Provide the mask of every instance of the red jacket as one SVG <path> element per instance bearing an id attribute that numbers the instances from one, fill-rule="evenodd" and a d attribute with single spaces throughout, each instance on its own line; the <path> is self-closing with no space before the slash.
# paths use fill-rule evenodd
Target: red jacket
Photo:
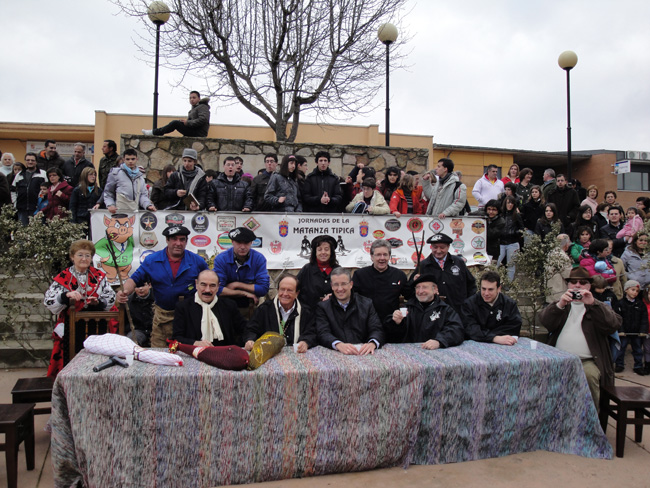
<path id="1" fill-rule="evenodd" d="M 391 213 L 398 212 L 401 214 L 408 214 L 408 205 L 403 190 L 400 188 L 392 193 L 389 206 Z M 413 209 L 412 214 L 416 214 L 421 215 L 425 213 L 426 209 L 425 203 L 422 199 L 422 186 L 417 186 L 412 192 L 412 197 Z"/>

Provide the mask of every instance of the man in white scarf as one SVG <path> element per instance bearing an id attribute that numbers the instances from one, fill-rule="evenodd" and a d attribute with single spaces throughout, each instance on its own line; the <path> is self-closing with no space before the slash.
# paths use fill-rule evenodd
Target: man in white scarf
<path id="1" fill-rule="evenodd" d="M 211 270 L 203 270 L 196 280 L 196 293 L 193 299 L 189 298 L 178 303 L 175 310 L 173 328 L 173 339 L 185 344 L 201 346 L 243 345 L 242 335 L 246 322 L 239 312 L 235 302 L 227 298 L 221 298 L 217 296 L 219 281 L 217 274 Z"/>

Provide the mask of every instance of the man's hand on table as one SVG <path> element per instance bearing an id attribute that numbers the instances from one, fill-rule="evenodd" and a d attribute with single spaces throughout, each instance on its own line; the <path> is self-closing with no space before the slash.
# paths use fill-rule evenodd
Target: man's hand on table
<path id="1" fill-rule="evenodd" d="M 514 337 L 509 335 L 503 335 L 501 336 L 495 336 L 493 340 L 494 343 L 503 345 L 507 345 L 511 346 L 516 344 L 518 339 Z"/>
<path id="2" fill-rule="evenodd" d="M 440 348 L 440 342 L 436 340 L 431 339 L 423 343 L 422 346 L 424 349 L 433 350 Z"/>

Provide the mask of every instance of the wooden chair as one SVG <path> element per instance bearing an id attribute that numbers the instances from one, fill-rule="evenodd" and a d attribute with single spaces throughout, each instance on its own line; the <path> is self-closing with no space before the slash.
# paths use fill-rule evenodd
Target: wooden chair
<path id="1" fill-rule="evenodd" d="M 35 466 L 34 410 L 34 403 L 17 405 L 9 404 L 0 405 L 0 433 L 5 433 L 5 442 L 0 445 L 0 451 L 5 450 L 7 476 L 8 488 L 17 488 L 18 466 L 18 453 L 20 443 L 24 441 L 25 445 L 25 449 L 27 470 L 33 470 Z"/>
<path id="2" fill-rule="evenodd" d="M 51 402 L 54 378 L 50 377 L 37 377 L 33 378 L 22 378 L 17 381 L 11 392 L 13 404 L 38 403 L 47 403 Z M 48 414 L 52 412 L 49 406 L 44 408 L 34 408 L 34 414 Z"/>
<path id="3" fill-rule="evenodd" d="M 125 310 L 123 305 L 119 303 L 117 311 L 77 311 L 71 307 L 69 318 L 69 332 L 68 336 L 69 358 L 69 362 L 73 359 L 77 351 L 77 331 L 80 326 L 84 331 L 83 335 L 84 339 L 89 336 L 89 328 L 91 322 L 95 322 L 95 331 L 100 321 L 104 320 L 108 324 L 108 320 L 115 319 L 118 321 L 118 333 L 124 336 L 125 324 Z"/>
<path id="4" fill-rule="evenodd" d="M 650 425 L 650 388 L 638 386 L 601 387 L 600 394 L 600 419 L 602 430 L 606 431 L 608 416 L 616 419 L 616 456 L 623 458 L 627 424 L 635 425 L 635 442 L 642 442 L 643 425 Z M 634 412 L 634 418 L 628 418 L 628 411 Z"/>

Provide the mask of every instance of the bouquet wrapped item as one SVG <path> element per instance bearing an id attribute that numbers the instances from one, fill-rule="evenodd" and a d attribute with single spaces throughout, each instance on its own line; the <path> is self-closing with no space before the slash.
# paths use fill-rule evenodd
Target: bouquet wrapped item
<path id="1" fill-rule="evenodd" d="M 178 350 L 194 357 L 200 361 L 218 368 L 228 370 L 243 370 L 249 365 L 249 355 L 245 350 L 237 346 L 213 346 L 207 347 L 182 344 L 177 341 L 170 341 L 169 346 L 170 352 L 174 353 Z"/>
<path id="2" fill-rule="evenodd" d="M 250 353 L 249 369 L 254 370 L 279 353 L 286 344 L 286 340 L 284 336 L 275 332 L 266 332 L 261 337 L 256 340 Z"/>
<path id="3" fill-rule="evenodd" d="M 159 365 L 182 366 L 183 364 L 182 359 L 175 355 L 160 351 L 155 351 L 138 346 L 136 343 L 127 337 L 116 334 L 107 333 L 102 335 L 90 335 L 84 342 L 84 348 L 91 353 L 124 358 L 128 355 L 133 354 L 135 359 L 141 361 Z"/>

